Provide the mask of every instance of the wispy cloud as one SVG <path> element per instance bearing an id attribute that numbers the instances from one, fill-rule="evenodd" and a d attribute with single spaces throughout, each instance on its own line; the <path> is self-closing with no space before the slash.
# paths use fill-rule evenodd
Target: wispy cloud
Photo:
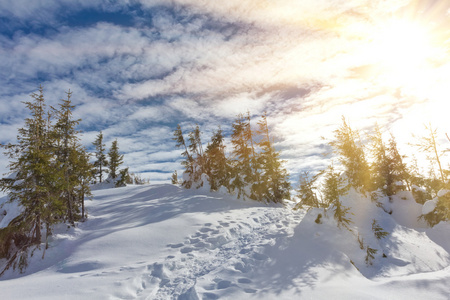
<path id="1" fill-rule="evenodd" d="M 101 1 L 22 1 L 16 0 L 0 2 L 0 16 L 7 21 L 0 32 L 0 114 L 1 142 L 14 141 L 16 129 L 27 115 L 22 103 L 42 83 L 49 103 L 54 106 L 69 88 L 73 93 L 73 100 L 76 105 L 75 116 L 82 119 L 83 143 L 89 147 L 101 129 L 108 143 L 117 138 L 131 170 L 146 172 L 164 181 L 179 159 L 172 140 L 172 132 L 178 122 L 187 131 L 198 122 L 207 139 L 220 124 L 227 133 L 235 116 L 248 110 L 256 117 L 267 111 L 270 126 L 290 170 L 295 173 L 305 169 L 317 169 L 324 164 L 319 154 L 325 151 L 327 143 L 319 137 L 331 138 L 343 114 L 355 128 L 368 129 L 376 122 L 395 132 L 405 130 L 419 118 L 432 117 L 422 113 L 429 108 L 444 105 L 450 72 L 448 56 L 448 16 L 445 1 L 418 1 L 398 0 L 379 2 L 365 0 L 299 1 L 233 0 L 225 1 L 189 0 L 159 1 L 153 0 L 105 2 Z M 428 22 L 435 44 L 445 49 L 433 58 L 432 66 L 422 70 L 415 78 L 407 81 L 385 76 L 385 71 L 373 51 L 376 29 L 393 17 Z M 438 120 L 447 120 L 442 112 Z M 445 126 L 445 121 L 438 121 L 439 126 Z"/>

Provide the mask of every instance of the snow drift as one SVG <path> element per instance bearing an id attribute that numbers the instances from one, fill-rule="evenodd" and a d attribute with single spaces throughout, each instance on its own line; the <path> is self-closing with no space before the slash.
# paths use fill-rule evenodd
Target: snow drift
<path id="1" fill-rule="evenodd" d="M 54 232 L 43 260 L 41 250 L 36 250 L 25 273 L 19 274 L 10 270 L 0 280 L 0 294 L 2 299 L 296 299 L 300 298 L 365 299 L 399 299 L 420 298 L 447 299 L 450 292 L 450 242 L 448 238 L 449 223 L 441 223 L 430 229 L 416 219 L 422 213 L 422 206 L 414 202 L 408 193 L 395 197 L 391 202 L 387 199 L 379 199 L 379 204 L 353 191 L 341 199 L 344 206 L 351 207 L 351 231 L 337 227 L 330 211 L 326 214 L 321 208 L 307 211 L 294 211 L 280 205 L 267 205 L 252 201 L 242 201 L 222 193 L 212 193 L 204 189 L 187 190 L 171 185 L 147 185 L 94 191 L 94 199 L 87 202 L 89 219 L 75 228 L 60 225 Z M 364 244 L 378 250 L 370 266 L 365 263 L 365 254 L 358 241 L 358 233 Z M 373 218 L 389 234 L 385 237 L 377 240 L 372 231 Z M 0 222 L 3 227 L 9 214 L 19 209 L 12 207 Z M 315 222 L 319 213 L 323 215 L 321 225 Z"/>

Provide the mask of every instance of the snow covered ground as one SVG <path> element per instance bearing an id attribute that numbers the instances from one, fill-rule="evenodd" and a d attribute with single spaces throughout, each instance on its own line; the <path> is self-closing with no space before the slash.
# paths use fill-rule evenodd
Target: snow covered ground
<path id="1" fill-rule="evenodd" d="M 450 299 L 450 224 L 442 223 L 429 230 L 414 218 L 422 208 L 406 197 L 385 204 L 384 209 L 392 209 L 393 213 L 389 215 L 373 204 L 362 205 L 356 194 L 350 193 L 342 202 L 372 217 L 390 234 L 382 240 L 369 238 L 368 227 L 372 220 L 355 214 L 353 227 L 358 226 L 361 234 L 365 234 L 365 243 L 379 249 L 372 266 L 366 266 L 364 262 L 365 252 L 360 249 L 354 232 L 336 228 L 332 216 L 324 216 L 322 225 L 314 222 L 321 210 L 295 211 L 284 207 L 234 199 L 232 196 L 200 190 L 187 190 L 171 185 L 146 185 L 94 191 L 94 199 L 87 202 L 89 219 L 75 228 L 60 227 L 56 229 L 43 259 L 41 250 L 36 250 L 24 275 L 9 271 L 0 279 L 0 299 L 247 299 Z"/>

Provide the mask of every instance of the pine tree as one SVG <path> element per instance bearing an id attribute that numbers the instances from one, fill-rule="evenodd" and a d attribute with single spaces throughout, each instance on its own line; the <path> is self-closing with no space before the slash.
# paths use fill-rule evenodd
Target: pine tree
<path id="1" fill-rule="evenodd" d="M 52 211 L 57 204 L 58 197 L 53 190 L 53 183 L 58 175 L 54 170 L 52 150 L 50 136 L 48 131 L 50 118 L 46 114 L 45 110 L 46 106 L 42 86 L 38 92 L 31 95 L 33 101 L 24 103 L 31 113 L 31 118 L 25 119 L 25 127 L 18 130 L 18 144 L 3 145 L 9 158 L 13 160 L 9 166 L 12 177 L 0 180 L 0 187 L 3 192 L 7 192 L 11 202 L 17 201 L 23 209 L 22 213 L 5 228 L 0 229 L 0 240 L 1 258 L 9 258 L 6 266 L 0 275 L 9 267 L 18 265 L 21 270 L 26 267 L 28 254 L 27 250 L 30 246 L 41 244 L 43 224 L 47 228 L 57 221 Z"/>
<path id="2" fill-rule="evenodd" d="M 193 171 L 191 175 L 191 179 L 193 183 L 199 183 L 201 179 L 201 175 L 206 172 L 205 163 L 205 157 L 202 144 L 201 137 L 201 132 L 198 124 L 188 135 L 189 143 L 188 147 L 193 157 Z M 195 187 L 200 187 L 199 185 Z"/>
<path id="3" fill-rule="evenodd" d="M 337 222 L 338 227 L 342 226 L 348 229 L 351 222 L 351 219 L 347 215 L 349 208 L 343 206 L 340 200 L 340 196 L 345 195 L 348 189 L 348 185 L 345 185 L 343 179 L 340 174 L 335 171 L 333 166 L 331 165 L 325 173 L 324 186 L 322 192 L 325 201 L 325 205 L 334 208 L 334 217 Z"/>
<path id="4" fill-rule="evenodd" d="M 116 181 L 115 186 L 116 187 L 125 187 L 127 182 L 130 180 L 129 168 L 127 167 L 128 168 L 121 169 L 119 172 L 118 180 Z"/>
<path id="5" fill-rule="evenodd" d="M 86 216 L 85 205 L 85 196 L 92 196 L 90 186 L 90 182 L 94 175 L 94 171 L 93 173 L 94 165 L 89 162 L 90 158 L 85 148 L 80 146 L 77 150 L 73 152 L 76 156 L 77 161 L 75 170 L 74 175 L 78 184 L 75 189 L 75 191 L 77 202 L 77 207 L 81 206 L 81 220 L 85 220 Z"/>
<path id="6" fill-rule="evenodd" d="M 92 169 L 91 165 L 87 162 L 85 149 L 83 148 L 77 135 L 81 132 L 75 130 L 81 119 L 74 120 L 72 116 L 75 106 L 71 104 L 71 94 L 70 90 L 67 94 L 67 99 L 62 99 L 58 109 L 54 109 L 54 114 L 58 117 L 52 133 L 55 141 L 54 149 L 56 156 L 57 167 L 63 176 L 60 179 L 58 186 L 60 189 L 60 199 L 64 199 L 66 212 L 64 216 L 72 225 L 81 217 L 79 215 L 81 203 L 80 199 L 85 197 L 80 194 L 80 188 L 83 184 L 83 181 L 90 177 Z M 85 183 L 82 190 L 89 193 L 88 188 Z"/>
<path id="7" fill-rule="evenodd" d="M 112 142 L 112 145 L 108 153 L 108 157 L 109 157 L 108 163 L 109 173 L 112 179 L 114 180 L 118 177 L 119 173 L 119 168 L 120 166 L 123 162 L 123 155 L 119 153 L 119 151 L 118 144 L 117 139 Z"/>
<path id="8" fill-rule="evenodd" d="M 397 143 L 394 136 L 391 134 L 389 141 L 388 148 L 388 152 L 391 159 L 392 167 L 392 173 L 395 181 L 405 181 L 407 186 L 408 190 L 411 190 L 411 175 L 409 174 L 407 165 L 403 161 L 404 156 L 400 155 L 397 147 Z"/>
<path id="9" fill-rule="evenodd" d="M 373 162 L 371 166 L 371 170 L 373 182 L 373 190 L 378 190 L 376 189 L 382 190 L 385 195 L 390 196 L 393 194 L 393 187 L 392 164 L 391 160 L 387 152 L 387 148 L 383 140 L 382 135 L 380 128 L 376 125 L 374 129 L 374 134 L 370 136 L 371 142 L 371 151 L 373 158 Z"/>
<path id="10" fill-rule="evenodd" d="M 304 205 L 315 207 L 319 207 L 320 205 L 318 197 L 315 191 L 317 189 L 314 185 L 319 176 L 323 173 L 320 172 L 314 176 L 310 176 L 308 171 L 300 175 L 299 186 L 297 190 L 297 194 L 301 201 L 293 209 L 300 209 Z"/>
<path id="11" fill-rule="evenodd" d="M 340 128 L 335 131 L 335 140 L 329 143 L 333 148 L 334 152 L 339 156 L 339 160 L 345 168 L 345 174 L 348 180 L 349 184 L 355 188 L 359 188 L 363 191 L 368 191 L 370 188 L 370 175 L 369 166 L 365 157 L 365 154 L 359 138 L 359 133 L 351 129 L 351 128 L 347 123 L 344 117 L 342 117 L 343 123 Z"/>
<path id="12" fill-rule="evenodd" d="M 172 184 L 176 184 L 180 183 L 178 181 L 178 175 L 176 170 L 175 170 L 172 175 L 171 178 L 171 182 Z"/>
<path id="13" fill-rule="evenodd" d="M 105 144 L 103 142 L 103 135 L 101 131 L 100 132 L 97 136 L 95 142 L 94 140 L 93 144 L 95 147 L 95 152 L 96 160 L 94 163 L 95 169 L 96 167 L 96 172 L 95 172 L 99 179 L 100 184 L 101 183 L 104 170 L 105 167 L 107 167 L 107 160 L 105 152 L 106 152 Z"/>
<path id="14" fill-rule="evenodd" d="M 373 219 L 372 226 L 372 230 L 376 238 L 379 240 L 386 237 L 389 233 L 383 230 L 383 229 L 378 223 L 375 219 Z"/>
<path id="15" fill-rule="evenodd" d="M 253 180 L 253 175 L 251 163 L 253 158 L 252 153 L 251 143 L 249 139 L 249 131 L 248 127 L 249 125 L 242 114 L 239 114 L 232 125 L 233 131 L 232 130 L 231 142 L 233 146 L 232 156 L 233 156 L 231 176 L 231 180 L 230 186 L 231 190 L 235 190 L 237 192 L 238 198 L 243 197 L 244 199 L 251 196 L 252 192 L 251 192 Z"/>
<path id="16" fill-rule="evenodd" d="M 279 159 L 279 153 L 274 148 L 270 137 L 266 114 L 264 114 L 258 124 L 258 131 L 257 131 L 261 138 L 258 145 L 262 150 L 258 156 L 258 162 L 262 169 L 261 177 L 262 191 L 264 191 L 263 196 L 264 199 L 270 202 L 281 202 L 285 199 L 290 199 L 290 184 L 288 180 L 288 173 L 282 166 L 283 161 Z"/>
<path id="17" fill-rule="evenodd" d="M 185 167 L 185 173 L 189 176 L 187 177 L 192 178 L 194 171 L 194 160 L 189 151 L 183 135 L 183 133 L 180 124 L 179 125 L 178 123 L 177 128 L 174 132 L 174 136 L 172 139 L 177 142 L 176 143 L 176 147 L 178 148 L 182 148 L 185 150 L 182 152 L 182 156 L 186 158 L 185 159 L 181 164 Z M 186 188 L 190 188 L 192 184 L 192 180 L 190 178 L 189 180 L 185 180 L 182 182 L 182 186 Z"/>
<path id="18" fill-rule="evenodd" d="M 429 213 L 421 216 L 427 223 L 430 227 L 432 227 L 438 224 L 442 221 L 449 221 L 450 219 L 450 193 L 448 192 L 444 194 L 437 197 L 437 203 L 435 209 Z"/>
<path id="19" fill-rule="evenodd" d="M 251 184 L 251 193 L 250 198 L 259 200 L 263 199 L 263 186 L 261 180 L 261 172 L 262 172 L 258 157 L 259 156 L 255 149 L 256 144 L 254 141 L 254 133 L 251 126 L 251 118 L 250 113 L 248 110 L 247 113 L 244 129 L 243 136 L 247 140 L 251 150 L 250 161 L 250 173 L 247 177 L 247 181 Z"/>
<path id="20" fill-rule="evenodd" d="M 373 259 L 376 257 L 374 256 L 378 251 L 379 250 L 367 246 L 366 249 L 366 255 L 365 259 L 366 265 L 372 265 L 373 263 Z"/>
<path id="21" fill-rule="evenodd" d="M 211 143 L 207 147 L 205 153 L 205 173 L 209 176 L 210 182 L 211 190 L 218 190 L 220 186 L 228 187 L 229 175 L 229 163 L 226 157 L 225 152 L 224 138 L 223 133 L 220 127 L 213 135 L 211 139 Z"/>
<path id="22" fill-rule="evenodd" d="M 427 153 L 429 159 L 432 164 L 436 163 L 439 171 L 440 179 L 442 183 L 446 182 L 446 178 L 443 171 L 441 161 L 441 157 L 439 149 L 439 145 L 437 139 L 437 129 L 432 128 L 431 124 L 427 125 L 429 126 L 425 126 L 425 128 L 428 132 L 428 136 L 424 136 L 419 138 L 419 143 L 415 144 L 416 148 L 417 146 L 420 151 Z"/>
<path id="23" fill-rule="evenodd" d="M 90 194 L 88 183 L 92 172 L 87 153 L 81 145 L 77 136 L 79 132 L 74 128 L 81 120 L 73 120 L 72 111 L 75 106 L 71 104 L 71 92 L 67 92 L 67 99 L 62 99 L 58 109 L 52 108 L 51 112 L 46 111 L 42 86 L 38 93 L 32 94 L 33 101 L 24 103 L 31 112 L 32 117 L 25 120 L 25 127 L 20 129 L 17 139 L 19 144 L 3 146 L 9 158 L 13 160 L 9 167 L 12 174 L 10 178 L 0 180 L 0 189 L 8 193 L 10 201 L 17 201 L 23 209 L 20 215 L 10 222 L 6 228 L 0 229 L 0 258 L 7 258 L 8 262 L 0 275 L 8 268 L 18 266 L 21 271 L 26 267 L 28 254 L 27 249 L 34 245 L 38 246 L 42 242 L 43 228 L 45 233 L 45 249 L 48 249 L 48 237 L 51 233 L 52 225 L 66 220 L 72 225 L 80 218 L 79 211 L 81 206 L 81 218 L 85 217 L 84 206 L 84 196 Z M 56 124 L 52 126 L 51 121 L 56 115 Z"/>

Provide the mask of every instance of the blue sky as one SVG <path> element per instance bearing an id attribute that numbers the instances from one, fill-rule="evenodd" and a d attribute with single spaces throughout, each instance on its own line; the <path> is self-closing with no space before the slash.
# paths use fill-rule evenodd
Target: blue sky
<path id="1" fill-rule="evenodd" d="M 83 143 L 89 148 L 99 131 L 103 131 L 108 146 L 117 138 L 127 167 L 154 182 L 167 181 L 174 169 L 181 171 L 180 155 L 171 138 L 178 122 L 186 132 L 198 123 L 203 131 L 205 144 L 212 131 L 220 125 L 228 132 L 236 114 L 250 111 L 256 123 L 258 117 L 267 110 L 270 129 L 294 182 L 299 171 L 320 169 L 330 163 L 320 155 L 328 150 L 323 137 L 330 139 L 344 115 L 351 125 L 366 132 L 376 123 L 395 134 L 407 153 L 412 132 L 418 133 L 428 121 L 445 133 L 448 128 L 450 73 L 449 55 L 450 39 L 450 2 L 442 0 L 319 0 L 315 1 L 291 0 L 233 0 L 225 1 L 191 0 L 154 1 L 150 0 L 99 1 L 91 0 L 43 0 L 39 1 L 3 0 L 0 4 L 0 135 L 0 143 L 14 142 L 19 128 L 28 113 L 22 103 L 42 84 L 48 104 L 53 105 L 71 89 L 77 117 L 82 118 Z M 0 172 L 6 172 L 7 159 L 4 155 L 0 160 Z"/>

